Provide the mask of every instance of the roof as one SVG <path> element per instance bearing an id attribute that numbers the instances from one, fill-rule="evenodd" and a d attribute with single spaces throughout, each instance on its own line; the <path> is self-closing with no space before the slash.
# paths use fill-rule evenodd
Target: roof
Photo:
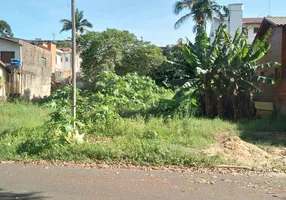
<path id="1" fill-rule="evenodd" d="M 243 24 L 261 24 L 263 20 L 263 18 L 243 18 Z"/>
<path id="2" fill-rule="evenodd" d="M 265 20 L 266 20 L 275 26 L 286 26 L 286 17 L 276 17 L 268 16 L 270 17 L 266 17 Z"/>
<path id="3" fill-rule="evenodd" d="M 72 51 L 72 49 L 70 48 L 57 48 L 60 50 L 65 53 L 68 52 L 66 53 L 71 53 Z"/>
<path id="4" fill-rule="evenodd" d="M 13 38 L 9 38 L 0 36 L 0 39 L 8 41 L 19 44 L 19 39 Z"/>
<path id="5" fill-rule="evenodd" d="M 265 35 L 268 30 L 272 27 L 286 27 L 286 17 L 279 17 L 267 16 L 269 17 L 265 17 L 262 22 L 260 27 L 259 31 L 258 31 L 255 39 L 259 39 L 260 38 L 264 36 L 262 35 Z"/>

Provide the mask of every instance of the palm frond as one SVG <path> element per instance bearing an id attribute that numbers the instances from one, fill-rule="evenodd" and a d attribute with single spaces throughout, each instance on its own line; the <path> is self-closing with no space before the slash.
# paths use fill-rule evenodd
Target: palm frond
<path id="1" fill-rule="evenodd" d="M 174 14 L 178 15 L 183 10 L 186 8 L 192 9 L 190 8 L 193 6 L 194 0 L 184 0 L 182 1 L 177 1 L 174 5 Z"/>
<path id="2" fill-rule="evenodd" d="M 179 19 L 176 23 L 175 22 L 174 28 L 177 29 L 188 19 L 191 17 L 192 13 L 189 13 Z"/>
<path id="3" fill-rule="evenodd" d="M 93 25 L 86 19 L 85 19 L 81 21 L 81 25 L 89 28 L 93 28 Z"/>

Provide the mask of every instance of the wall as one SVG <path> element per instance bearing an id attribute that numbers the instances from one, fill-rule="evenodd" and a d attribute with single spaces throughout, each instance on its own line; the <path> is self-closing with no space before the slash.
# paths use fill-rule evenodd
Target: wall
<path id="1" fill-rule="evenodd" d="M 233 38 L 236 32 L 239 27 L 242 27 L 243 17 L 243 4 L 239 4 L 240 3 L 236 4 L 230 4 L 228 7 L 230 11 L 228 31 Z"/>
<path id="2" fill-rule="evenodd" d="M 0 66 L 0 77 L 2 77 L 4 81 L 4 85 L 0 86 L 0 101 L 2 97 L 6 96 L 6 92 L 7 82 L 8 75 L 7 71 Z"/>
<path id="3" fill-rule="evenodd" d="M 20 51 L 20 45 L 16 43 L 2 39 L 0 39 L 0 52 L 3 51 L 11 51 L 15 52 L 15 58 L 21 59 L 22 61 Z M 0 55 L 0 61 L 1 59 L 1 53 Z M 7 64 L 9 63 L 4 63 Z"/>
<path id="4" fill-rule="evenodd" d="M 21 69 L 22 74 L 21 81 L 22 85 L 21 90 L 22 94 L 27 98 L 31 99 L 38 98 L 50 95 L 51 85 L 52 63 L 52 57 L 51 52 L 34 45 L 28 43 L 23 41 L 19 41 L 22 45 L 22 49 L 23 65 Z M 42 58 L 46 58 L 46 64 L 45 67 L 42 63 Z"/>
<path id="5" fill-rule="evenodd" d="M 226 24 L 228 33 L 233 37 L 234 37 L 236 32 L 239 27 L 242 27 L 243 17 L 243 4 L 239 4 L 232 4 L 228 5 L 229 11 L 230 9 L 230 13 L 229 17 L 225 17 L 223 21 L 222 21 L 219 19 L 215 18 L 213 19 L 210 32 L 211 42 L 213 42 L 215 37 L 215 32 L 221 23 L 222 24 Z"/>
<path id="6" fill-rule="evenodd" d="M 279 80 L 281 81 L 276 81 L 278 82 L 274 85 L 273 94 L 273 101 L 275 104 L 277 108 L 282 114 L 286 115 L 286 80 Z"/>
<path id="7" fill-rule="evenodd" d="M 271 47 L 267 54 L 259 61 L 260 64 L 265 63 L 271 62 L 275 62 L 282 63 L 281 53 L 282 47 L 282 28 L 280 27 L 273 27 L 273 31 L 269 41 L 270 41 Z M 258 73 L 260 76 L 261 72 L 264 72 L 264 76 L 275 76 L 275 68 L 268 68 L 270 69 L 259 70 Z"/>
<path id="8" fill-rule="evenodd" d="M 283 36 L 282 34 L 282 50 L 281 57 L 282 55 L 281 61 L 282 59 L 281 64 L 282 64 L 281 67 L 281 78 L 285 79 L 286 77 L 286 27 L 283 27 L 282 32 Z"/>
<path id="9" fill-rule="evenodd" d="M 57 50 L 56 45 L 51 42 L 48 42 L 48 49 L 51 53 L 52 59 L 52 73 L 55 73 L 56 69 L 56 62 Z"/>
<path id="10" fill-rule="evenodd" d="M 243 24 L 244 29 L 245 28 L 248 28 L 248 32 L 247 36 L 248 44 L 252 44 L 255 38 L 257 33 L 254 32 L 254 28 L 260 28 L 260 24 Z"/>
<path id="11" fill-rule="evenodd" d="M 62 55 L 62 59 L 63 63 L 62 61 L 63 69 L 65 71 L 70 71 L 72 70 L 71 65 L 72 67 L 72 62 L 71 64 L 72 60 L 71 61 L 72 57 L 70 52 L 64 52 Z M 68 59 L 66 62 L 66 58 Z"/>
<path id="12" fill-rule="evenodd" d="M 255 83 L 255 86 L 262 90 L 264 92 L 260 94 L 255 94 L 253 99 L 254 101 L 269 102 L 273 102 L 277 110 L 281 113 L 285 115 L 286 115 L 286 80 L 279 80 L 273 85 L 269 85 L 262 83 Z"/>

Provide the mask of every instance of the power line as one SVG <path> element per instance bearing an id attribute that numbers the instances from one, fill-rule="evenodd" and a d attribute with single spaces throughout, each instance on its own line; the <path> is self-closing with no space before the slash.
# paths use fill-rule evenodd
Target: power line
<path id="1" fill-rule="evenodd" d="M 269 0 L 268 9 L 268 16 L 272 15 L 271 14 L 271 0 Z"/>

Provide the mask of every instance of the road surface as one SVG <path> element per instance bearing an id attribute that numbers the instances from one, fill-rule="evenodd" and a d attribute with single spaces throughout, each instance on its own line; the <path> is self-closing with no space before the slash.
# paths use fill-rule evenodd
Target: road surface
<path id="1" fill-rule="evenodd" d="M 68 200 L 83 200 L 87 199 L 104 200 L 202 200 L 269 200 L 273 199 L 286 200 L 286 175 L 271 175 L 272 177 L 261 176 L 231 175 L 216 174 L 184 173 L 157 171 L 143 171 L 131 169 L 94 169 L 70 167 L 51 167 L 16 164 L 0 164 L 0 200 L 18 199 L 25 200 L 51 199 Z"/>

